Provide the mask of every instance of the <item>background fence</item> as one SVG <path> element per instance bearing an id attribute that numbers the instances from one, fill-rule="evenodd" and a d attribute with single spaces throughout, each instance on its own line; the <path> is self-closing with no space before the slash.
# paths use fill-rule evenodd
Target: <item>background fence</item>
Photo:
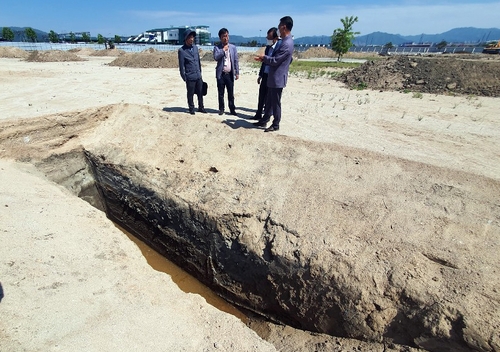
<path id="1" fill-rule="evenodd" d="M 441 49 L 434 47 L 395 47 L 388 49 L 383 46 L 360 46 L 351 48 L 349 52 L 375 53 L 379 53 L 394 55 L 400 54 L 411 55 L 415 54 L 448 53 L 481 53 L 484 47 L 459 46 L 455 47 L 448 47 Z M 0 42 L 0 46 L 6 46 L 17 47 L 27 51 L 61 50 L 64 51 L 77 48 L 90 48 L 96 50 L 102 50 L 106 49 L 105 44 L 95 44 L 77 43 L 73 44 L 65 43 L 49 43 L 11 42 Z M 115 48 L 127 52 L 141 52 L 148 49 L 153 48 L 159 51 L 176 51 L 181 45 L 155 44 L 138 44 L 123 43 L 119 44 L 115 44 Z M 240 52 L 255 52 L 259 47 L 238 46 L 237 49 Z M 212 51 L 213 45 L 202 45 L 198 47 L 206 51 Z M 315 46 L 300 46 L 295 49 L 298 51 L 304 51 Z"/>
<path id="2" fill-rule="evenodd" d="M 0 46 L 18 47 L 19 48 L 28 51 L 60 50 L 65 51 L 78 48 L 79 49 L 88 48 L 96 50 L 102 50 L 106 49 L 105 44 L 99 44 L 91 43 L 93 44 L 77 43 L 73 44 L 65 43 L 50 43 L 12 42 L 0 42 Z M 115 49 L 122 50 L 126 52 L 141 52 L 148 49 L 153 48 L 159 51 L 175 51 L 182 46 L 178 45 L 158 44 L 135 44 L 124 43 L 120 44 L 115 44 Z M 257 50 L 257 47 L 244 47 L 238 46 L 238 52 L 253 52 Z M 214 50 L 212 45 L 200 45 L 199 48 L 208 51 Z"/>

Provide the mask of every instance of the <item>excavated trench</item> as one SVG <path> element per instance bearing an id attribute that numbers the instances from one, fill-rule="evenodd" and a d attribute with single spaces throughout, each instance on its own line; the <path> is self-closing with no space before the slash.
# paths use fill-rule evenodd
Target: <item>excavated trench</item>
<path id="1" fill-rule="evenodd" d="M 61 155 L 53 155 L 36 166 L 45 172 L 49 178 L 62 185 L 94 207 L 106 213 L 119 229 L 124 233 L 137 245 L 152 268 L 170 275 L 172 279 L 184 292 L 195 293 L 205 298 L 207 302 L 220 310 L 235 316 L 247 324 L 249 318 L 240 310 L 217 295 L 207 286 L 166 257 L 157 252 L 148 240 L 148 236 L 141 235 L 139 231 L 126 223 L 120 218 L 110 216 L 107 207 L 107 203 L 95 180 L 91 165 L 83 152 L 75 151 Z"/>
<path id="2" fill-rule="evenodd" d="M 222 232 L 238 231 L 231 218 L 214 220 L 210 215 L 174 198 L 162 198 L 149 189 L 136 185 L 114 165 L 106 163 L 104 158 L 85 151 L 85 158 L 95 182 L 82 190 L 79 196 L 105 212 L 108 218 L 186 271 L 226 300 L 247 311 L 255 313 L 277 323 L 284 324 L 300 329 L 330 334 L 336 336 L 346 336 L 340 324 L 321 324 L 325 320 L 312 312 L 302 317 L 298 309 L 302 297 L 283 297 L 290 292 L 298 292 L 305 289 L 310 291 L 302 280 L 293 281 L 289 278 L 299 277 L 312 278 L 309 269 L 294 267 L 287 261 L 274 256 L 269 249 L 264 255 L 265 261 L 254 255 L 237 241 L 228 239 Z M 338 309 L 332 306 L 327 309 L 328 320 L 342 315 Z M 323 307 L 327 306 L 322 298 L 320 303 Z M 220 230 L 221 223 L 228 228 Z M 289 302 L 290 306 L 284 306 L 282 302 Z"/>
<path id="3" fill-rule="evenodd" d="M 106 163 L 104 157 L 94 155 L 86 151 L 74 151 L 61 155 L 54 155 L 37 164 L 38 168 L 54 181 L 64 186 L 76 195 L 98 209 L 105 212 L 110 220 L 143 242 L 208 287 L 219 296 L 238 307 L 255 318 L 254 313 L 273 322 L 286 325 L 303 330 L 327 333 L 334 336 L 346 336 L 341 324 L 331 325 L 332 318 L 343 316 L 338 309 L 332 306 L 325 310 L 327 296 L 321 299 L 319 291 L 316 305 L 312 299 L 307 305 L 312 307 L 320 304 L 329 317 L 320 317 L 314 309 L 307 310 L 307 316 L 301 317 L 299 310 L 301 296 L 288 296 L 289 292 L 310 291 L 314 286 L 307 287 L 301 277 L 310 280 L 312 276 L 308 269 L 294 267 L 284 260 L 273 256 L 269 250 L 265 255 L 265 261 L 255 256 L 236 241 L 230 241 L 221 233 L 220 224 L 205 213 L 197 211 L 189 205 L 174 199 L 161 198 L 150 190 L 136 185 L 120 171 L 116 165 Z M 231 218 L 221 220 L 230 230 L 237 231 Z M 279 302 L 290 302 L 288 307 Z M 224 306 L 221 310 L 232 310 Z"/>
<path id="4" fill-rule="evenodd" d="M 244 214 L 213 215 L 185 201 L 174 193 L 165 192 L 160 195 L 153 190 L 133 181 L 144 175 L 137 165 L 122 165 L 107 161 L 105 156 L 85 150 L 74 150 L 63 155 L 53 155 L 36 165 L 52 180 L 66 187 L 78 196 L 106 213 L 108 218 L 187 272 L 227 301 L 249 312 L 253 312 L 271 321 L 290 326 L 297 329 L 339 337 L 353 338 L 362 341 L 417 347 L 414 341 L 415 337 L 422 336 L 427 327 L 420 325 L 427 317 L 440 316 L 442 307 L 435 304 L 424 309 L 409 295 L 389 296 L 389 291 L 374 304 L 375 310 L 371 310 L 370 306 L 355 306 L 352 302 L 360 301 L 361 292 L 348 284 L 338 271 L 324 272 L 321 266 L 314 265 L 298 251 L 293 253 L 297 260 L 293 261 L 274 250 L 276 238 L 265 236 L 282 225 L 276 223 L 270 218 L 265 221 L 263 253 L 256 254 L 243 240 L 241 223 L 247 221 L 250 215 Z M 448 339 L 426 335 L 417 346 L 432 351 L 440 351 L 444 348 L 451 348 L 456 351 L 469 351 L 460 335 L 451 335 Z M 453 334 L 463 330 L 464 325 L 462 316 L 453 312 L 448 316 Z M 343 271 L 352 276 L 354 272 L 342 257 L 337 256 L 334 261 L 338 268 L 347 268 Z M 383 334 L 376 330 L 377 324 L 387 324 Z M 398 311 L 391 309 L 391 302 L 400 303 Z M 278 231 L 289 231 L 283 227 Z"/>

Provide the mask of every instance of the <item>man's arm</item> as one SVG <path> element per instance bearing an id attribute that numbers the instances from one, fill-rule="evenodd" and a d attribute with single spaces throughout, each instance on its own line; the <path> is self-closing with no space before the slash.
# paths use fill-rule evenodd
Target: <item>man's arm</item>
<path id="1" fill-rule="evenodd" d="M 274 51 L 272 56 L 263 55 L 261 61 L 268 65 L 273 66 L 277 66 L 281 65 L 284 61 L 289 60 L 291 59 L 293 52 L 293 48 L 294 47 L 290 48 L 290 43 L 287 41 L 283 41 L 276 52 L 275 53 Z"/>
<path id="2" fill-rule="evenodd" d="M 225 56 L 223 48 L 219 48 L 219 47 L 217 44 L 215 47 L 214 45 L 213 56 L 215 61 L 218 61 Z"/>
<path id="3" fill-rule="evenodd" d="M 237 80 L 239 77 L 239 60 L 237 51 L 236 46 L 232 46 L 234 47 L 234 70 L 236 78 Z"/>
<path id="4" fill-rule="evenodd" d="M 199 54 L 199 50 L 197 46 L 194 46 L 195 54 L 197 58 L 200 72 L 200 74 L 202 74 L 201 59 Z"/>
<path id="5" fill-rule="evenodd" d="M 181 76 L 184 82 L 185 81 L 186 81 L 185 73 L 184 60 L 184 51 L 181 49 L 179 49 L 178 52 L 179 70 Z"/>

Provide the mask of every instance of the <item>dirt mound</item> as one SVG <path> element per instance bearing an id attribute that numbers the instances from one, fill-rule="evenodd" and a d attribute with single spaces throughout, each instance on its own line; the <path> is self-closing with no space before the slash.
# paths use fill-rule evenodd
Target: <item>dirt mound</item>
<path id="1" fill-rule="evenodd" d="M 255 62 L 254 57 L 258 52 L 263 54 L 264 52 L 264 48 L 260 49 L 260 48 L 253 52 L 239 52 L 238 54 L 239 62 Z M 214 62 L 213 53 L 213 51 L 206 51 L 202 50 L 201 52 L 200 50 L 200 60 L 203 62 Z"/>
<path id="2" fill-rule="evenodd" d="M 151 47 L 149 48 L 148 48 L 142 51 L 142 53 L 156 53 L 160 52 L 156 49 Z"/>
<path id="3" fill-rule="evenodd" d="M 200 51 L 200 60 L 203 62 L 213 62 L 214 60 L 213 56 L 213 52 L 211 51 Z"/>
<path id="4" fill-rule="evenodd" d="M 241 62 L 251 63 L 255 63 L 256 62 L 254 58 L 256 55 L 260 54 L 264 54 L 264 48 L 260 48 L 253 52 L 238 53 L 240 63 Z"/>
<path id="5" fill-rule="evenodd" d="M 84 61 L 86 60 L 73 53 L 67 51 L 55 50 L 48 51 L 34 51 L 30 53 L 26 60 L 30 62 L 58 62 L 79 61 Z"/>
<path id="6" fill-rule="evenodd" d="M 125 54 L 126 52 L 122 50 L 116 49 L 110 49 L 108 50 L 105 49 L 101 50 L 97 50 L 90 54 L 92 56 L 103 56 L 118 57 Z"/>
<path id="7" fill-rule="evenodd" d="M 443 56 L 437 57 L 416 57 L 400 56 L 392 57 L 382 60 L 372 60 L 368 61 L 358 68 L 346 72 L 339 76 L 339 80 L 343 82 L 352 88 L 367 88 L 377 90 L 393 90 L 443 94 L 455 94 L 500 97 L 500 60 L 487 60 L 458 57 Z"/>
<path id="8" fill-rule="evenodd" d="M 0 47 L 0 57 L 3 58 L 27 58 L 29 54 L 29 53 L 24 50 L 14 47 Z"/>
<path id="9" fill-rule="evenodd" d="M 200 60 L 202 61 L 209 62 L 213 62 L 214 60 L 214 55 L 213 51 L 208 51 L 200 50 Z"/>
<path id="10" fill-rule="evenodd" d="M 84 55 L 89 56 L 95 53 L 95 49 L 91 48 L 76 48 L 68 50 L 68 52 L 74 53 L 78 55 Z"/>
<path id="11" fill-rule="evenodd" d="M 111 66 L 127 67 L 138 68 L 178 68 L 178 57 L 176 51 L 170 52 L 156 52 L 158 51 L 150 52 L 146 51 L 141 53 L 127 53 L 118 57 L 109 64 Z"/>
<path id="12" fill-rule="evenodd" d="M 311 47 L 305 51 L 297 54 L 297 57 L 301 59 L 316 58 L 336 58 L 337 54 L 333 50 L 323 47 Z"/>

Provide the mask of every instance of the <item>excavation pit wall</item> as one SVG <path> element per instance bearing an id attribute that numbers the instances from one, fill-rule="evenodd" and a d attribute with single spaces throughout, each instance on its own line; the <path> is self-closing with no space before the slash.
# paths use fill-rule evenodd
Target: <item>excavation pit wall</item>
<path id="1" fill-rule="evenodd" d="M 314 257 L 305 257 L 298 245 L 292 253 L 279 253 L 284 248 L 277 244 L 280 236 L 299 238 L 304 236 L 273 220 L 271 216 L 233 213 L 215 217 L 209 209 L 192 204 L 169 192 L 160 195 L 140 182 L 136 183 L 134 179 L 144 180 L 137 165 L 130 167 L 106 162 L 106 158 L 86 151 L 85 155 L 95 179 L 95 184 L 108 217 L 141 239 L 154 249 L 180 266 L 227 300 L 272 320 L 305 330 L 375 342 L 390 341 L 436 351 L 453 346 L 453 350 L 470 350 L 472 344 L 468 344 L 466 319 L 457 306 L 450 303 L 437 302 L 427 305 L 417 293 L 418 287 L 399 287 L 397 268 L 388 269 L 388 283 L 380 297 L 370 292 L 372 284 L 378 285 L 369 278 L 380 272 L 377 265 L 361 274 L 350 261 L 332 253 L 326 255 L 317 250 Z M 260 244 L 261 252 L 257 253 L 245 243 L 246 231 L 253 228 L 256 222 L 261 224 Z M 433 264 L 441 266 L 440 273 L 459 271 L 461 265 L 427 254 Z M 432 336 L 438 326 L 442 327 L 444 318 L 448 336 Z M 412 262 L 409 266 L 421 267 L 422 263 Z M 411 277 L 402 277 L 403 281 L 411 281 Z M 325 259 L 322 263 L 317 262 L 321 256 Z"/>
<path id="2" fill-rule="evenodd" d="M 229 214 L 221 218 L 215 218 L 207 212 L 183 201 L 174 195 L 161 197 L 150 190 L 135 184 L 124 173 L 119 166 L 106 164 L 101 158 L 85 153 L 92 167 L 97 187 L 104 203 L 107 216 L 145 242 L 151 247 L 183 268 L 230 302 L 278 322 L 287 324 L 300 329 L 322 332 L 337 336 L 347 336 L 340 323 L 333 324 L 320 316 L 336 317 L 338 322 L 341 317 L 340 310 L 329 301 L 330 297 L 343 295 L 333 290 L 325 296 L 310 289 L 321 284 L 322 279 L 311 272 L 311 267 L 300 265 L 296 262 L 291 262 L 273 251 L 271 234 L 264 234 L 264 252 L 259 256 L 239 240 L 244 236 L 245 218 L 251 218 L 250 214 Z M 305 302 L 312 302 L 310 306 Z"/>
<path id="3" fill-rule="evenodd" d="M 189 119 L 180 114 L 165 114 L 143 106 L 132 106 L 124 104 L 48 119 L 32 120 L 21 126 L 4 129 L 3 153 L 14 151 L 21 160 L 34 163 L 52 179 L 106 211 L 108 217 L 149 244 L 228 300 L 276 321 L 303 329 L 367 341 L 389 342 L 421 347 L 431 351 L 499 350 L 500 307 L 499 287 L 500 181 L 483 176 L 398 158 L 392 156 L 334 144 L 316 143 L 279 135 L 265 138 L 248 129 L 231 129 L 219 121 L 201 118 Z M 22 136 L 33 135 L 29 144 Z"/>

